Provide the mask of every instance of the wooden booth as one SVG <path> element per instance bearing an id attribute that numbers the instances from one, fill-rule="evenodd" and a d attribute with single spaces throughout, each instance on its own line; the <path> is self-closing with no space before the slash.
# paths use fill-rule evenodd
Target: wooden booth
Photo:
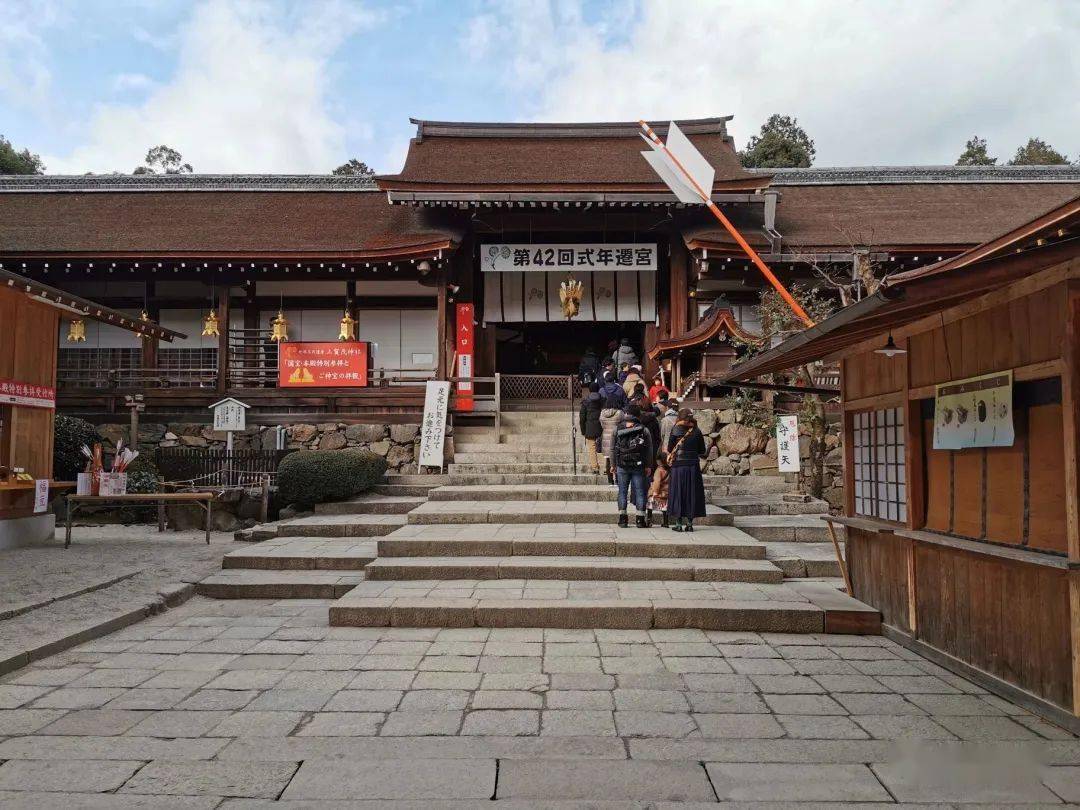
<path id="1" fill-rule="evenodd" d="M 1080 729 L 1080 539 L 1078 508 L 1078 409 L 1080 405 L 1080 197 L 1020 227 L 952 259 L 888 278 L 881 291 L 734 369 L 729 379 L 747 380 L 825 357 L 842 360 L 846 504 L 842 518 L 853 595 L 879 609 L 888 635 L 936 661 L 1076 731 Z"/>
<path id="2" fill-rule="evenodd" d="M 41 480 L 52 490 L 65 484 L 53 480 L 53 431 L 57 378 L 57 335 L 59 328 L 74 329 L 77 336 L 87 320 L 99 320 L 149 337 L 168 341 L 182 335 L 6 271 L 0 270 L 0 451 L 0 548 L 51 540 L 54 521 L 36 494 Z"/>

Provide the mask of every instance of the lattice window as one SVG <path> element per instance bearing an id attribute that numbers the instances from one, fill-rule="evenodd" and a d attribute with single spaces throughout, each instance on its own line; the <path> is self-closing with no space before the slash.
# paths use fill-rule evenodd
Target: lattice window
<path id="1" fill-rule="evenodd" d="M 856 514 L 899 522 L 907 520 L 904 413 L 902 407 L 854 413 L 853 447 L 854 457 L 854 505 Z"/>

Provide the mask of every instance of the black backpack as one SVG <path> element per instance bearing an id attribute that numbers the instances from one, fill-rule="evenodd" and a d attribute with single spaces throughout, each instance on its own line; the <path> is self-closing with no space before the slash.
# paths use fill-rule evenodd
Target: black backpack
<path id="1" fill-rule="evenodd" d="M 618 430 L 615 437 L 615 461 L 617 467 L 627 469 L 645 468 L 646 462 L 646 429 L 639 424 Z"/>

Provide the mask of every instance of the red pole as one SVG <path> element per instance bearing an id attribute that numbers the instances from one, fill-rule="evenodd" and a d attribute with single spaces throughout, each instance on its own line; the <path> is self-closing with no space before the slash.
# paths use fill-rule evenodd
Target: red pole
<path id="1" fill-rule="evenodd" d="M 703 190 L 679 161 L 667 148 L 646 122 L 642 120 L 639 122 L 652 143 L 661 148 L 683 175 L 685 179 L 692 187 L 715 217 L 719 221 L 797 316 L 802 320 L 808 328 L 815 325 L 800 305 L 761 259 L 757 253 L 711 199 L 711 195 Z"/>

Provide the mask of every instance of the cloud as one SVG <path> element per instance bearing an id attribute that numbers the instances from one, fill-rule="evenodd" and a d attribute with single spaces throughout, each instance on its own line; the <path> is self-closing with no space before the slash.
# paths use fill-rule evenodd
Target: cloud
<path id="1" fill-rule="evenodd" d="M 122 73 L 117 75 L 113 78 L 112 85 L 114 92 L 121 93 L 141 92 L 156 86 L 156 82 L 146 75 L 138 73 Z"/>
<path id="2" fill-rule="evenodd" d="M 0 29 L 0 97 L 18 106 L 32 109 L 39 113 L 45 111 L 47 98 L 52 84 L 52 74 L 49 67 L 47 46 L 44 38 L 49 29 L 63 24 L 64 16 L 60 8 L 53 2 L 35 2 L 31 0 L 6 0 L 0 7 L 0 15 L 3 19 Z"/>
<path id="3" fill-rule="evenodd" d="M 180 151 L 199 173 L 261 172 L 328 172 L 345 158 L 345 130 L 331 112 L 328 97 L 331 57 L 352 34 L 379 24 L 380 16 L 349 0 L 329 0 L 292 7 L 252 0 L 216 0 L 199 4 L 177 34 L 178 61 L 175 73 L 137 103 L 98 104 L 86 126 L 86 139 L 67 155 L 51 155 L 46 159 L 52 173 L 130 171 L 141 163 L 148 147 L 164 143 Z"/>
<path id="4" fill-rule="evenodd" d="M 951 163 L 974 132 L 989 139 L 992 152 L 1003 158 L 1034 134 L 1070 153 L 1076 151 L 1076 129 L 1080 108 L 1080 4 L 1063 0 L 956 0 L 947 4 L 928 0 L 785 0 L 775 18 L 762 4 L 724 0 L 630 3 L 612 2 L 586 20 L 587 7 L 567 0 L 514 5 L 491 2 L 480 11 L 484 29 L 500 33 L 486 51 L 493 72 L 522 94 L 524 115 L 537 120 L 635 120 L 641 117 L 696 117 L 736 114 L 731 128 L 741 146 L 774 111 L 795 115 L 818 144 L 818 165 Z M 472 20 L 468 21 L 462 43 L 475 36 Z"/>

